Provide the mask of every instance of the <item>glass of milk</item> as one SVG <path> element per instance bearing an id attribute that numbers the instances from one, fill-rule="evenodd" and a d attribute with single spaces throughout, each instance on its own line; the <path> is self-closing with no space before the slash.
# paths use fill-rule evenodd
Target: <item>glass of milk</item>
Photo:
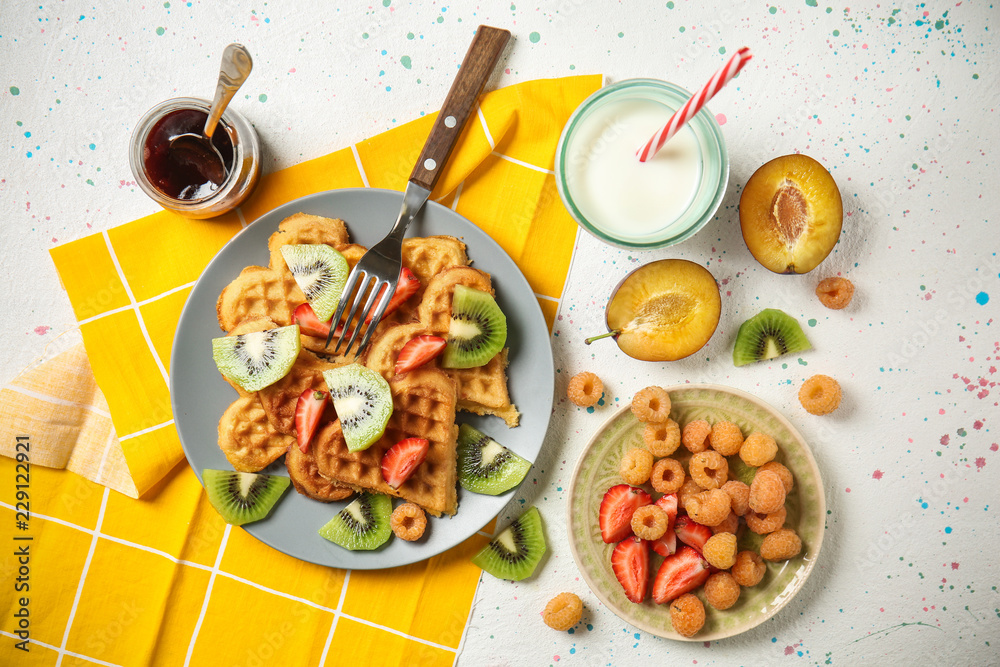
<path id="1" fill-rule="evenodd" d="M 723 134 L 713 115 L 705 107 L 673 136 L 654 157 L 641 164 L 636 153 L 692 94 L 671 83 L 650 79 L 630 79 L 605 87 L 586 99 L 570 117 L 558 143 L 555 165 L 557 188 L 564 204 L 579 225 L 603 241 L 627 248 L 656 248 L 674 245 L 692 236 L 714 216 L 725 192 L 729 176 L 729 161 Z"/>

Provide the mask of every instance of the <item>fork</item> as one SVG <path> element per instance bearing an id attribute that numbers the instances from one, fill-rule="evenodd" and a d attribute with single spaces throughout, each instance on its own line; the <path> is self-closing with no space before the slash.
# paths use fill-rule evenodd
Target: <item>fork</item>
<path id="1" fill-rule="evenodd" d="M 328 348 L 338 328 L 340 335 L 333 352 L 337 354 L 350 328 L 351 335 L 343 354 L 347 356 L 360 333 L 361 337 L 357 350 L 358 354 L 365 348 L 384 314 L 396 288 L 402 267 L 401 246 L 406 229 L 424 206 L 476 104 L 477 99 L 494 68 L 510 36 L 509 31 L 488 26 L 480 25 L 459 70 L 458 74 L 436 119 L 406 186 L 399 216 L 389 233 L 365 254 L 351 272 L 332 320 L 326 343 Z M 357 326 L 351 327 L 356 311 L 367 293 L 367 299 L 359 312 Z M 349 304 L 350 308 L 343 327 L 336 327 Z"/>

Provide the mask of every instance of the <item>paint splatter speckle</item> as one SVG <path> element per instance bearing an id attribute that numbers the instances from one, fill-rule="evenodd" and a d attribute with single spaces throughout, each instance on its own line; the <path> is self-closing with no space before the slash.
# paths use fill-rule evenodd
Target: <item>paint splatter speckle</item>
<path id="1" fill-rule="evenodd" d="M 540 40 L 540 34 L 537 32 L 531 32 L 529 35 L 529 39 L 531 43 L 538 43 Z"/>
<path id="2" fill-rule="evenodd" d="M 34 333 L 41 336 L 46 334 L 50 330 L 49 326 L 41 325 L 34 328 Z"/>

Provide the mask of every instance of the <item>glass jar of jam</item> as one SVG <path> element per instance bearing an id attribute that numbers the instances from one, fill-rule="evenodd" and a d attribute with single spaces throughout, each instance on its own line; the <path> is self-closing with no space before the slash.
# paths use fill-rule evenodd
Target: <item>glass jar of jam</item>
<path id="1" fill-rule="evenodd" d="M 183 97 L 167 100 L 153 107 L 142 117 L 132 134 L 129 158 L 132 172 L 139 187 L 163 208 L 191 218 L 207 218 L 220 215 L 236 208 L 249 196 L 259 179 L 261 160 L 260 144 L 254 129 L 244 117 L 230 107 L 224 112 L 213 134 L 212 143 L 218 148 L 226 167 L 226 176 L 218 185 L 204 175 L 208 171 L 197 164 L 178 159 L 168 150 L 171 137 L 184 133 L 201 134 L 211 105 L 211 101 L 199 98 Z"/>

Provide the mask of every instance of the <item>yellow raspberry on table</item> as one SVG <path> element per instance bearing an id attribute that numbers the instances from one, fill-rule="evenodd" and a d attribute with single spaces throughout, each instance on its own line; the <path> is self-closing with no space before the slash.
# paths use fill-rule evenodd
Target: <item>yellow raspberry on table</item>
<path id="1" fill-rule="evenodd" d="M 668 393 L 660 386 L 650 386 L 641 390 L 634 395 L 631 405 L 632 412 L 639 421 L 646 423 L 663 423 L 668 419 L 671 408 L 671 402 Z"/>
<path id="2" fill-rule="evenodd" d="M 577 406 L 586 408 L 597 404 L 603 395 L 604 391 L 603 383 L 597 375 L 591 372 L 581 372 L 574 376 L 570 381 L 567 388 L 567 396 Z"/>
<path id="3" fill-rule="evenodd" d="M 748 550 L 744 550 L 739 552 L 736 556 L 736 560 L 730 571 L 735 580 L 740 586 L 747 587 L 755 586 L 761 581 L 766 570 L 766 566 L 763 561 L 760 555 L 755 552 Z"/>
<path id="4" fill-rule="evenodd" d="M 693 453 L 704 451 L 709 448 L 709 440 L 712 427 L 706 420 L 697 420 L 687 423 L 682 432 L 682 443 L 686 449 Z"/>
<path id="5" fill-rule="evenodd" d="M 721 532 L 714 535 L 708 539 L 703 548 L 703 556 L 712 566 L 721 570 L 725 570 L 731 568 L 735 562 L 737 550 L 737 542 L 735 534 L 726 532 Z"/>
<path id="6" fill-rule="evenodd" d="M 670 616 L 673 630 L 685 637 L 692 637 L 701 630 L 705 622 L 705 610 L 702 601 L 690 592 L 673 600 L 670 605 Z"/>
<path id="7" fill-rule="evenodd" d="M 741 587 L 730 572 L 718 572 L 708 577 L 704 587 L 704 594 L 709 604 L 716 609 L 723 610 L 730 608 L 738 601 L 741 591 Z"/>
<path id="8" fill-rule="evenodd" d="M 710 437 L 711 448 L 724 456 L 729 456 L 736 455 L 739 451 L 744 441 L 742 433 L 739 427 L 734 423 L 727 421 L 722 421 L 713 425 Z"/>
<path id="9" fill-rule="evenodd" d="M 550 627 L 559 631 L 569 630 L 581 620 L 583 611 L 583 605 L 581 600 L 576 594 L 569 592 L 563 592 L 550 600 L 542 612 L 543 621 Z"/>
<path id="10" fill-rule="evenodd" d="M 740 458 L 748 465 L 754 467 L 758 467 L 767 463 L 773 459 L 777 453 L 778 447 L 773 437 L 767 434 L 757 432 L 753 432 L 744 441 L 739 451 Z"/>
<path id="11" fill-rule="evenodd" d="M 649 479 L 653 464 L 653 456 L 648 450 L 637 448 L 633 448 L 624 455 L 620 463 L 620 474 L 623 480 L 629 484 L 637 486 L 646 483 Z"/>
<path id="12" fill-rule="evenodd" d="M 699 485 L 706 489 L 717 489 L 727 482 L 729 466 L 725 457 L 716 451 L 708 450 L 692 455 L 689 464 L 689 474 Z"/>
<path id="13" fill-rule="evenodd" d="M 669 456 L 675 452 L 679 446 L 681 437 L 680 429 L 677 423 L 668 418 L 664 423 L 650 423 L 645 426 L 643 434 L 643 440 L 648 450 L 656 457 L 664 457 Z"/>
<path id="14" fill-rule="evenodd" d="M 764 560 L 773 561 L 782 561 L 787 560 L 799 554 L 802 547 L 801 539 L 793 529 L 783 528 L 766 535 L 760 546 L 760 555 Z"/>
<path id="15" fill-rule="evenodd" d="M 755 476 L 750 486 L 749 505 L 750 509 L 760 514 L 769 514 L 776 511 L 784 505 L 786 495 L 784 486 L 778 474 L 772 471 L 758 471 Z"/>
<path id="16" fill-rule="evenodd" d="M 816 375 L 805 380 L 799 391 L 798 397 L 801 404 L 806 411 L 814 415 L 826 415 L 836 410 L 840 405 L 842 398 L 842 393 L 839 383 L 834 379 L 825 375 Z"/>
<path id="17" fill-rule="evenodd" d="M 821 303 L 827 308 L 839 310 L 844 308 L 851 302 L 855 289 L 853 283 L 848 279 L 841 277 L 832 277 L 821 280 L 816 289 L 816 294 Z"/>

